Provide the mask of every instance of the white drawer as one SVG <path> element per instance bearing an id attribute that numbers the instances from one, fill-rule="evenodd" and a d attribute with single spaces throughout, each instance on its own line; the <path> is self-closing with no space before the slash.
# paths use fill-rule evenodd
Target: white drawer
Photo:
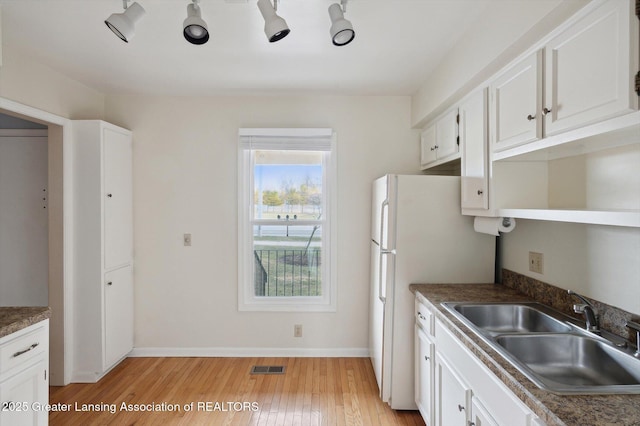
<path id="1" fill-rule="evenodd" d="M 3 373 L 44 353 L 48 350 L 48 328 L 42 322 L 15 333 L 16 335 L 13 339 L 11 334 L 5 338 L 0 346 L 0 373 Z"/>
<path id="2" fill-rule="evenodd" d="M 433 336 L 433 315 L 429 309 L 423 304 L 416 299 L 415 304 L 415 314 L 416 322 L 425 332 L 428 336 Z"/>

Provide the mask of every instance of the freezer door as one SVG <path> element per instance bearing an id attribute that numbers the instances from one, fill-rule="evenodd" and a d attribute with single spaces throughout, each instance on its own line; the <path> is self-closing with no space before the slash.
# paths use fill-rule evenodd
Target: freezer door
<path id="1" fill-rule="evenodd" d="M 382 227 L 385 211 L 383 206 L 388 205 L 387 187 L 389 176 L 384 176 L 373 181 L 372 196 L 372 208 L 371 212 L 372 216 L 371 225 L 371 239 L 379 244 L 380 244 Z"/>

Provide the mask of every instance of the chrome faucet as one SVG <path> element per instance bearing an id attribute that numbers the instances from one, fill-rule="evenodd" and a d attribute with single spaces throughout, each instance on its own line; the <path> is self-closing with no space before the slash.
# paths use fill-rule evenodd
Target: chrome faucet
<path id="1" fill-rule="evenodd" d="M 586 330 L 592 332 L 596 333 L 596 334 L 600 332 L 599 315 L 596 308 L 585 298 L 571 290 L 568 290 L 568 294 L 576 297 L 582 301 L 582 304 L 577 304 L 573 305 L 573 309 L 575 313 L 584 314 L 586 322 Z"/>
<path id="2" fill-rule="evenodd" d="M 626 323 L 626 327 L 636 332 L 636 350 L 634 354 L 635 357 L 640 358 L 640 326 L 637 322 L 629 321 Z"/>

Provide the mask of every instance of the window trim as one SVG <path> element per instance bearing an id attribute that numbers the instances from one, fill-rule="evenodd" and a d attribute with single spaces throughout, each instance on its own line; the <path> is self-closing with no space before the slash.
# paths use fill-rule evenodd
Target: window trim
<path id="1" fill-rule="evenodd" d="M 335 312 L 337 308 L 337 200 L 336 134 L 331 129 L 307 128 L 265 129 L 247 128 L 239 130 L 238 160 L 238 311 L 326 312 Z M 323 157 L 323 189 L 328 217 L 322 220 L 323 234 L 329 238 L 322 238 L 322 285 L 323 291 L 322 296 L 255 296 L 253 289 L 253 221 L 252 214 L 253 198 L 252 189 L 253 175 L 252 150 L 287 149 L 326 151 Z M 324 149 L 316 149 L 322 145 Z"/>

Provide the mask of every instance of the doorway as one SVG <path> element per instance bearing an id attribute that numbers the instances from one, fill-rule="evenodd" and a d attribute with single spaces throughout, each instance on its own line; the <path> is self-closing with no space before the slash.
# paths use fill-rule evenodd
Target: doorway
<path id="1" fill-rule="evenodd" d="M 71 237 L 72 217 L 64 217 L 64 212 L 71 212 L 71 180 L 65 176 L 70 168 L 70 150 L 65 154 L 65 128 L 71 121 L 15 102 L 0 98 L 0 138 L 5 137 L 0 143 L 0 177 L 2 181 L 0 188 L 3 206 L 0 210 L 0 228 L 3 242 L 0 246 L 0 255 L 15 263 L 0 279 L 0 306 L 51 306 L 50 331 L 50 385 L 67 385 L 71 380 L 71 301 L 70 282 L 72 267 L 72 255 Z M 7 203 L 5 197 L 12 197 L 12 202 Z M 33 191 L 38 191 L 38 197 L 33 197 Z M 17 217 L 22 214 L 27 217 Z"/>

